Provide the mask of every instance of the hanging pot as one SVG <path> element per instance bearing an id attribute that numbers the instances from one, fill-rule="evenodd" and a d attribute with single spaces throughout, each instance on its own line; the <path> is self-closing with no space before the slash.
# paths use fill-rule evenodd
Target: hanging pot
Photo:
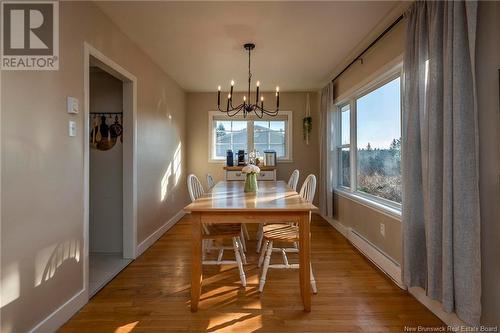
<path id="1" fill-rule="evenodd" d="M 97 149 L 104 151 L 111 149 L 115 144 L 117 140 L 111 140 L 111 135 L 109 127 L 106 123 L 106 118 L 103 114 L 103 116 L 101 116 L 101 123 L 99 127 L 99 133 L 101 138 L 98 142 L 97 145 Z"/>
<path id="2" fill-rule="evenodd" d="M 115 122 L 109 127 L 111 138 L 112 140 L 116 141 L 119 136 L 121 138 L 123 132 L 123 128 L 118 119 L 118 115 L 116 115 L 115 118 Z"/>

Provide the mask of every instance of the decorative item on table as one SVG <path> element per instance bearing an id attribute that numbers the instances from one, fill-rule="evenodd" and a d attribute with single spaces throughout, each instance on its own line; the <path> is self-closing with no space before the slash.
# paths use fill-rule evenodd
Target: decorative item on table
<path id="1" fill-rule="evenodd" d="M 257 192 L 258 188 L 257 180 L 257 176 L 260 172 L 260 168 L 258 166 L 251 164 L 248 165 L 242 168 L 242 172 L 246 174 L 246 176 L 244 188 L 244 192 L 250 193 L 255 192 Z"/>
<path id="2" fill-rule="evenodd" d="M 249 164 L 253 164 L 256 165 L 257 151 L 254 149 L 252 149 L 249 154 L 248 157 L 249 158 L 248 161 Z"/>
<path id="3" fill-rule="evenodd" d="M 228 151 L 227 149 L 226 156 L 226 165 L 228 166 L 232 166 L 234 165 L 233 154 L 232 150 L 230 148 Z"/>
<path id="4" fill-rule="evenodd" d="M 310 105 L 309 94 L 307 94 L 306 97 L 306 107 L 305 116 L 303 119 L 303 133 L 304 139 L 306 144 L 309 144 L 309 139 L 312 129 L 312 118 L 310 115 Z"/>
<path id="5" fill-rule="evenodd" d="M 245 158 L 245 154 L 244 150 L 238 150 L 238 166 L 242 166 L 246 165 Z"/>
<path id="6" fill-rule="evenodd" d="M 264 165 L 267 166 L 276 166 L 276 151 L 272 150 L 265 150 L 264 153 Z"/>

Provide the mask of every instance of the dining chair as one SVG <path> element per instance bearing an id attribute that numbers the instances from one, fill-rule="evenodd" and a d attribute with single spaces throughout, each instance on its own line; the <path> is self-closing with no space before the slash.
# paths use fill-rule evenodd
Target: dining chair
<path id="1" fill-rule="evenodd" d="M 207 173 L 206 178 L 208 186 L 209 189 L 213 188 L 215 186 L 215 182 L 211 174 L 209 173 Z"/>
<path id="2" fill-rule="evenodd" d="M 299 178 L 300 173 L 299 170 L 295 169 L 292 173 L 290 177 L 288 182 L 288 186 L 294 190 L 295 192 L 296 190 Z"/>
<path id="3" fill-rule="evenodd" d="M 203 224 L 202 226 L 202 265 L 212 265 L 237 264 L 239 270 L 240 278 L 242 285 L 246 287 L 246 276 L 242 265 L 247 263 L 241 240 L 241 224 Z M 187 179 L 188 191 L 192 202 L 204 195 L 205 193 L 200 181 L 194 174 L 190 174 Z M 217 259 L 213 260 L 206 260 L 206 253 L 212 249 L 220 250 L 219 251 Z M 223 260 L 224 251 L 229 249 L 233 249 L 235 256 L 235 260 Z M 223 241 L 227 239 L 232 239 L 232 246 L 224 246 Z M 222 245 L 214 246 L 212 243 L 216 240 L 220 241 Z"/>
<path id="4" fill-rule="evenodd" d="M 288 181 L 288 186 L 291 188 L 295 191 L 296 191 L 300 173 L 298 169 L 295 169 L 292 173 Z M 258 254 L 260 250 L 262 245 L 263 235 L 263 228 L 264 224 L 260 223 L 258 227 L 257 236 L 257 242 L 256 251 Z"/>
<path id="5" fill-rule="evenodd" d="M 299 241 L 299 227 L 297 223 L 291 223 L 289 224 L 268 224 L 263 227 L 263 236 L 264 242 L 259 260 L 258 267 L 264 265 L 261 276 L 259 286 L 259 291 L 262 292 L 266 281 L 267 273 L 269 268 L 286 269 L 298 269 L 300 265 L 296 263 L 290 264 L 286 253 L 299 253 L 300 249 L 297 245 Z M 316 176 L 311 174 L 307 177 L 302 186 L 299 195 L 307 202 L 312 203 L 315 195 L 316 185 Z M 282 254 L 283 264 L 270 264 L 272 252 L 279 252 Z M 310 264 L 310 282 L 313 293 L 316 294 L 317 292 L 316 282 L 312 270 L 312 264 Z M 294 244 L 294 247 L 274 247 L 277 243 Z"/>
<path id="6" fill-rule="evenodd" d="M 241 224 L 241 236 L 240 234 L 241 244 L 244 252 L 246 252 L 246 242 L 247 238 L 249 241 L 249 234 L 245 224 Z M 216 184 L 213 177 L 210 173 L 207 173 L 206 176 L 208 187 L 209 190 L 213 188 Z"/>

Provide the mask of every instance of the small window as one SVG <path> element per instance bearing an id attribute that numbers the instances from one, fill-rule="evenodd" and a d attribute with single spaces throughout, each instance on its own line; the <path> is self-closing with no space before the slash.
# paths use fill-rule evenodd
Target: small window
<path id="1" fill-rule="evenodd" d="M 210 149 L 209 161 L 214 162 L 218 162 L 226 160 L 227 150 L 231 149 L 234 152 L 241 150 L 248 152 L 254 149 L 263 154 L 265 150 L 272 150 L 276 151 L 277 159 L 283 161 L 291 161 L 292 149 L 291 143 L 292 123 L 292 113 L 289 111 L 280 111 L 279 116 L 260 119 L 257 117 L 249 116 L 246 118 L 236 116 L 231 118 L 218 112 L 210 112 L 209 125 L 211 129 L 209 141 Z"/>
<path id="2" fill-rule="evenodd" d="M 339 171 L 338 183 L 342 187 L 350 188 L 351 184 L 350 179 L 350 116 L 350 105 L 346 104 L 340 108 L 340 138 L 339 142 L 341 143 L 337 147 L 337 155 Z"/>

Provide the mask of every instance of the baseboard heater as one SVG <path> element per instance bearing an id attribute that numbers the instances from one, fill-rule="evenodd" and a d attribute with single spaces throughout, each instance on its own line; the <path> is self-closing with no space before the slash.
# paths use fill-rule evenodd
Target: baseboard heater
<path id="1" fill-rule="evenodd" d="M 375 265 L 390 278 L 396 285 L 402 289 L 406 289 L 403 284 L 401 276 L 401 269 L 400 265 L 391 258 L 377 247 L 352 228 L 347 228 L 347 234 L 346 236 L 353 246 L 355 247 L 362 253 Z"/>

